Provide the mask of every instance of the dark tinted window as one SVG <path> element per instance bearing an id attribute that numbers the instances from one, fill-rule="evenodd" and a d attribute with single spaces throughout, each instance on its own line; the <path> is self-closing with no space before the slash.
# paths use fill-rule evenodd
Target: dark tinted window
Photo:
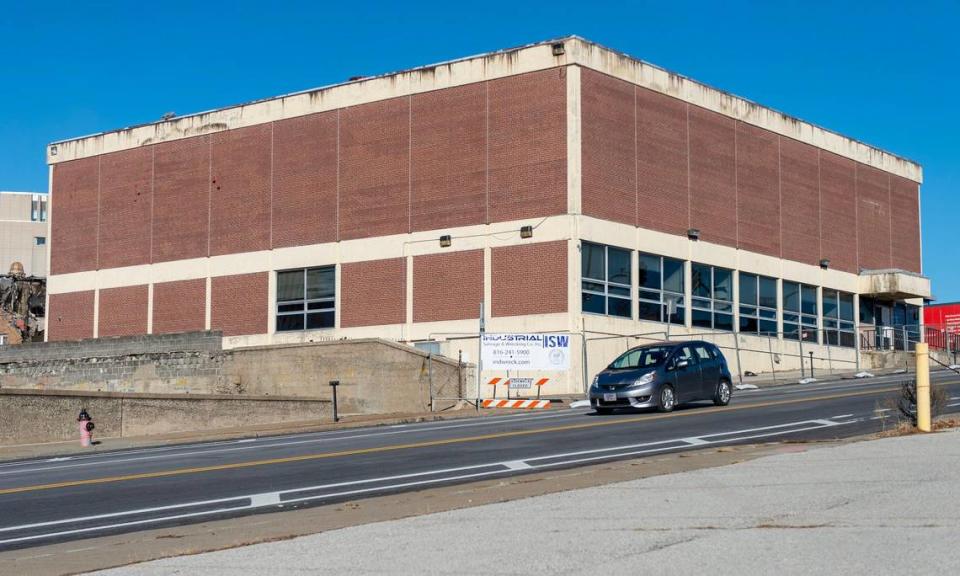
<path id="1" fill-rule="evenodd" d="M 786 311 L 799 312 L 800 308 L 799 289 L 799 284 L 793 282 L 783 281 L 783 309 Z"/>
<path id="2" fill-rule="evenodd" d="M 609 282 L 629 285 L 631 281 L 631 271 L 630 252 L 626 250 L 608 247 L 608 254 L 607 279 Z"/>
<path id="3" fill-rule="evenodd" d="M 276 328 L 277 332 L 310 329 L 333 328 L 335 324 L 335 266 L 327 266 L 315 268 L 281 271 L 277 273 Z"/>
<path id="4" fill-rule="evenodd" d="M 761 276 L 759 279 L 759 306 L 775 309 L 777 307 L 776 280 L 772 278 Z"/>
<path id="5" fill-rule="evenodd" d="M 758 300 L 757 283 L 757 276 L 740 272 L 739 276 L 740 282 L 739 288 L 740 294 L 740 304 L 756 305 Z"/>
<path id="6" fill-rule="evenodd" d="M 582 243 L 582 277 L 600 280 L 605 280 L 605 253 L 604 246 L 587 243 Z"/>
<path id="7" fill-rule="evenodd" d="M 638 277 L 638 283 L 640 287 L 655 290 L 661 289 L 661 272 L 660 268 L 661 262 L 661 257 L 642 253 L 639 254 Z"/>
<path id="8" fill-rule="evenodd" d="M 691 277 L 692 295 L 696 297 L 710 298 L 712 294 L 711 287 L 712 280 L 711 277 L 711 267 L 703 264 L 693 263 L 691 267 Z"/>

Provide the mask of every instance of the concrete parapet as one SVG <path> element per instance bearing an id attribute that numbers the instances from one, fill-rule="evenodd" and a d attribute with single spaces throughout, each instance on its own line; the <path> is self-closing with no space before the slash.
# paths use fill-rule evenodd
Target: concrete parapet
<path id="1" fill-rule="evenodd" d="M 172 334 L 128 336 L 52 342 L 29 342 L 16 346 L 0 346 L 0 364 L 14 362 L 66 360 L 129 355 L 160 354 L 171 352 L 219 352 L 222 348 L 222 334 L 216 330 Z"/>

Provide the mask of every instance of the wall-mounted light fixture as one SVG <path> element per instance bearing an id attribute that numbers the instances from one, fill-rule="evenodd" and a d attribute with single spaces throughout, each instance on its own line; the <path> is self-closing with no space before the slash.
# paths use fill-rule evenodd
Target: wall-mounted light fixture
<path id="1" fill-rule="evenodd" d="M 56 146 L 51 146 L 50 149 L 50 155 L 52 156 L 56 156 L 58 152 L 58 147 Z"/>
<path id="2" fill-rule="evenodd" d="M 687 232 L 688 239 L 696 241 L 700 239 L 700 230 L 696 228 L 689 228 Z"/>
<path id="3" fill-rule="evenodd" d="M 821 269 L 828 269 L 830 265 L 831 261 L 830 260 L 825 258 L 826 259 L 821 259 L 819 262 Z"/>
<path id="4" fill-rule="evenodd" d="M 530 225 L 521 226 L 520 233 L 521 238 L 525 239 L 533 237 L 533 227 Z"/>
<path id="5" fill-rule="evenodd" d="M 565 47 L 563 43 L 554 43 L 552 46 L 552 54 L 555 56 L 560 56 L 565 54 Z"/>
<path id="6" fill-rule="evenodd" d="M 451 246 L 452 240 L 450 235 L 442 235 L 439 240 L 440 242 L 440 246 L 443 247 L 447 247 Z"/>

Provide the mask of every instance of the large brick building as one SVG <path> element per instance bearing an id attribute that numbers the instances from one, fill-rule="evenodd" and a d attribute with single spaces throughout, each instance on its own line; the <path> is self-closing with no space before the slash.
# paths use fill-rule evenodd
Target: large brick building
<path id="1" fill-rule="evenodd" d="M 51 201 L 49 340 L 204 329 L 223 330 L 227 347 L 373 335 L 409 342 L 438 341 L 444 352 L 475 358 L 475 341 L 455 339 L 477 331 L 480 304 L 484 302 L 488 331 L 559 331 L 582 336 L 625 335 L 671 330 L 673 334 L 740 331 L 742 348 L 787 351 L 799 337 L 820 354 L 852 362 L 858 345 L 855 325 L 876 322 L 875 311 L 930 296 L 929 282 L 922 277 L 919 211 L 920 165 L 586 41 L 572 37 L 50 144 Z M 581 390 L 586 373 L 624 345 L 624 339 L 603 340 L 583 353 L 575 336 L 572 371 L 555 379 L 555 391 Z"/>

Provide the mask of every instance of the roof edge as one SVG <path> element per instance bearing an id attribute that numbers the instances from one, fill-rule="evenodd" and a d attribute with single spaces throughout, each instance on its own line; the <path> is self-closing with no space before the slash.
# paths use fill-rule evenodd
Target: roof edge
<path id="1" fill-rule="evenodd" d="M 524 45 L 348 81 L 94 134 L 51 142 L 47 148 L 47 163 L 51 164 L 173 140 L 258 124 L 397 97 L 458 86 L 562 66 L 577 65 L 598 71 L 711 110 L 917 182 L 922 184 L 922 167 L 917 162 L 757 103 L 575 35 L 570 35 Z M 553 53 L 552 46 L 561 43 L 566 46 L 558 53 Z"/>

